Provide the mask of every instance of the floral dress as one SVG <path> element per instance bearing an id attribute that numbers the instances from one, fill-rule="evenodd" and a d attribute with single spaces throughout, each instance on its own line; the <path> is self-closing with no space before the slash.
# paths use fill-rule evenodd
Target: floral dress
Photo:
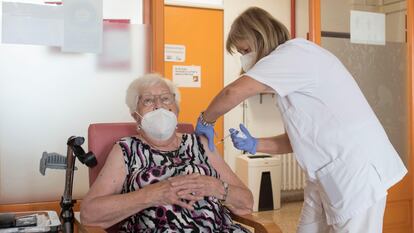
<path id="1" fill-rule="evenodd" d="M 193 134 L 182 134 L 181 143 L 178 149 L 174 151 L 162 151 L 150 148 L 150 146 L 136 137 L 126 137 L 117 142 L 122 149 L 127 173 L 126 179 L 123 185 L 122 193 L 132 192 L 151 184 L 167 179 L 167 178 L 196 172 L 201 174 L 219 178 L 219 174 L 211 165 L 199 138 Z M 212 197 L 206 197 L 193 205 L 194 209 L 193 211 L 186 209 L 176 205 L 160 205 L 147 208 L 127 218 L 120 225 L 120 232 L 232 232 L 250 232 L 242 226 L 233 222 L 229 214 L 229 210 L 219 202 L 218 198 Z"/>

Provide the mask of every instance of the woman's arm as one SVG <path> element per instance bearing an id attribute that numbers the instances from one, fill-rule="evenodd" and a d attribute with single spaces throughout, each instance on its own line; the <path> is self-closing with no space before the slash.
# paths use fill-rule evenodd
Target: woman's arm
<path id="1" fill-rule="evenodd" d="M 104 166 L 101 170 L 97 178 L 91 187 L 89 191 L 83 200 L 81 206 L 81 220 L 83 224 L 98 226 L 106 228 L 120 221 L 124 218 L 138 211 L 149 206 L 149 201 L 146 196 L 142 195 L 143 192 L 135 192 L 121 195 L 122 186 L 126 177 L 126 170 L 121 149 L 119 145 L 115 144 L 108 156 Z"/>
<path id="2" fill-rule="evenodd" d="M 248 76 L 244 75 L 231 83 L 224 88 L 213 100 L 203 114 L 203 118 L 208 122 L 215 122 L 215 120 L 226 113 L 247 98 L 265 91 L 272 90 L 269 86 L 259 82 L 252 78 Z"/>
<path id="3" fill-rule="evenodd" d="M 251 192 L 243 183 L 231 169 L 224 160 L 220 154 L 219 156 L 217 149 L 212 152 L 208 149 L 207 144 L 207 139 L 204 137 L 200 137 L 202 143 L 206 149 L 206 153 L 212 166 L 215 168 L 220 175 L 220 179 L 229 184 L 228 189 L 228 193 L 225 202 L 226 204 L 232 212 L 239 215 L 248 214 L 252 212 L 253 204 L 253 196 Z M 219 188 L 223 190 L 223 186 L 219 180 Z"/>
<path id="4" fill-rule="evenodd" d="M 253 204 L 253 196 L 251 192 L 233 172 L 216 150 L 212 153 L 208 148 L 207 143 L 207 139 L 200 136 L 201 142 L 206 150 L 205 151 L 212 166 L 216 169 L 220 176 L 220 179 L 210 176 L 204 175 L 199 175 L 198 177 L 194 177 L 178 180 L 176 177 L 168 179 L 171 181 L 173 186 L 182 189 L 177 193 L 182 199 L 193 195 L 201 198 L 207 196 L 212 196 L 221 199 L 225 196 L 225 203 L 233 213 L 240 215 L 251 213 Z M 225 188 L 223 184 L 223 181 L 228 184 L 228 188 L 227 197 L 225 194 Z"/>
<path id="5" fill-rule="evenodd" d="M 272 137 L 264 138 L 259 138 L 257 139 L 258 143 L 257 144 L 256 151 L 259 152 L 270 154 L 280 154 L 289 153 L 293 152 L 292 149 L 287 133 L 280 135 Z"/>
<path id="6" fill-rule="evenodd" d="M 98 226 L 103 228 L 107 228 L 132 215 L 146 208 L 157 205 L 172 204 L 177 204 L 184 208 L 192 209 L 192 204 L 183 202 L 177 195 L 179 189 L 172 187 L 171 182 L 167 180 L 155 183 L 133 192 L 121 194 L 123 184 L 126 177 L 126 168 L 124 163 L 122 151 L 119 145 L 116 144 L 111 151 L 106 161 L 97 178 L 82 202 L 81 207 L 81 222 L 86 225 Z M 191 201 L 196 201 L 200 198 L 190 196 L 187 198 Z"/>

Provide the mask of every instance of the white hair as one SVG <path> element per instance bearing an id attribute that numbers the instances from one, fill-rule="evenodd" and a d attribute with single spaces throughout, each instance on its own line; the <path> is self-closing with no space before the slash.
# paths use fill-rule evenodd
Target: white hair
<path id="1" fill-rule="evenodd" d="M 175 103 L 179 108 L 180 98 L 180 93 L 177 86 L 171 81 L 156 73 L 149 73 L 151 74 L 146 74 L 132 81 L 129 86 L 126 93 L 126 105 L 128 106 L 130 113 L 136 112 L 138 100 L 141 92 L 146 89 L 159 84 L 163 84 L 167 85 L 171 93 L 175 94 Z"/>

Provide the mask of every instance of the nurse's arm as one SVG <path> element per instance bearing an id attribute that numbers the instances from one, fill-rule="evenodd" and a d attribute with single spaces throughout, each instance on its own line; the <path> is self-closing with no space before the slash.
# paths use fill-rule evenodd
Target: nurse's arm
<path id="1" fill-rule="evenodd" d="M 287 133 L 280 135 L 272 137 L 264 138 L 258 138 L 258 141 L 256 149 L 257 152 L 265 153 L 270 154 L 276 154 L 293 153 L 292 148 Z"/>
<path id="2" fill-rule="evenodd" d="M 224 88 L 213 100 L 203 114 L 203 118 L 208 122 L 214 122 L 218 118 L 226 113 L 240 103 L 246 99 L 252 96 L 268 90 L 273 90 L 268 86 L 264 84 L 259 82 L 252 78 L 248 76 L 244 75 L 231 83 Z"/>

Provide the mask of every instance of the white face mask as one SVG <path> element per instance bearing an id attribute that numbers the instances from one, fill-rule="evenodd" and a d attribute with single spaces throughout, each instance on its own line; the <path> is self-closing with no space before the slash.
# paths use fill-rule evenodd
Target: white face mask
<path id="1" fill-rule="evenodd" d="M 172 136 L 175 131 L 177 124 L 177 118 L 174 113 L 163 108 L 158 109 L 147 113 L 142 117 L 141 123 L 141 127 L 148 136 L 153 139 L 158 140 L 164 141 L 168 139 Z M 140 115 L 139 113 L 136 114 Z"/>
<path id="2" fill-rule="evenodd" d="M 252 68 L 255 63 L 254 62 L 256 58 L 256 53 L 254 52 L 250 52 L 246 54 L 245 54 L 240 57 L 241 63 L 242 68 L 244 72 L 246 72 L 250 69 Z"/>

